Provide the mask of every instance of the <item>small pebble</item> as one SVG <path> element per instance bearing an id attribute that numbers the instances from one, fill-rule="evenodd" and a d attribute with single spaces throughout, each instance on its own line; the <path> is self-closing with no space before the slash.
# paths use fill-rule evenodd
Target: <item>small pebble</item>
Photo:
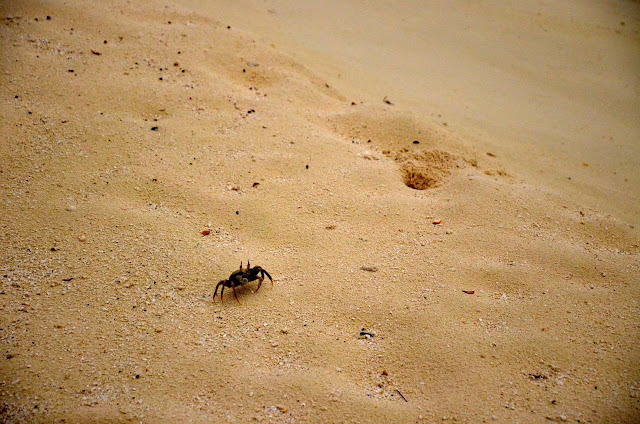
<path id="1" fill-rule="evenodd" d="M 86 236 L 84 235 L 80 235 L 78 238 L 79 241 L 81 242 L 85 242 L 86 240 Z"/>
<path id="2" fill-rule="evenodd" d="M 76 211 L 77 209 L 78 208 L 74 205 L 71 205 L 67 206 L 66 210 L 72 212 Z"/>

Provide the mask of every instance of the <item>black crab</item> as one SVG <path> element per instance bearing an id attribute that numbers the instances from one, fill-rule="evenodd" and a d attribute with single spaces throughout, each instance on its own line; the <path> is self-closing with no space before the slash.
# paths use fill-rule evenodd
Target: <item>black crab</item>
<path id="1" fill-rule="evenodd" d="M 223 296 L 224 288 L 229 287 L 233 289 L 234 295 L 236 300 L 240 305 L 235 288 L 246 284 L 252 281 L 258 280 L 259 282 L 255 292 L 257 292 L 260 288 L 265 276 L 269 278 L 273 287 L 273 282 L 272 278 L 268 272 L 259 266 L 251 268 L 249 260 L 246 268 L 243 268 L 241 261 L 240 268 L 232 273 L 227 280 L 220 281 L 216 286 L 212 301 L 215 303 L 215 298 L 219 287 L 222 287 L 220 296 L 222 304 L 224 303 Z"/>

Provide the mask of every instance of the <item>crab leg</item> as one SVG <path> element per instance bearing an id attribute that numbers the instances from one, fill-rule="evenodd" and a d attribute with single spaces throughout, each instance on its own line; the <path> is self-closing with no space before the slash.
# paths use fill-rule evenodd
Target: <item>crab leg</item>
<path id="1" fill-rule="evenodd" d="M 259 284 L 258 285 L 256 289 L 256 293 L 259 290 L 264 279 L 263 277 L 258 277 Z"/>
<path id="2" fill-rule="evenodd" d="M 213 297 L 213 301 L 215 304 L 215 299 L 218 289 L 221 285 L 223 286 L 222 291 L 224 290 L 224 281 L 220 281 L 216 286 Z M 222 299 L 222 292 L 221 294 L 221 301 Z"/>
<path id="3" fill-rule="evenodd" d="M 239 301 L 239 300 L 236 293 L 235 286 L 235 284 L 232 280 L 231 283 L 231 287 L 232 287 L 235 298 L 237 300 L 238 304 L 242 304 Z"/>
<path id="4" fill-rule="evenodd" d="M 266 273 L 266 276 L 270 279 L 272 287 L 273 285 L 273 281 L 271 277 L 268 272 L 263 269 L 261 269 L 262 276 L 263 280 Z"/>

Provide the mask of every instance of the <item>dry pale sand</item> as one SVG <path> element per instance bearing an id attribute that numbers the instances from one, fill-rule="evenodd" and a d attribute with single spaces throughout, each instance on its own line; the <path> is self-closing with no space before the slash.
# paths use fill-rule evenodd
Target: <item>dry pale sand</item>
<path id="1" fill-rule="evenodd" d="M 3 422 L 608 422 L 640 422 L 639 276 L 638 7 L 636 2 L 569 3 L 523 2 L 506 7 L 499 2 L 479 6 L 458 2 L 384 4 L 287 2 L 150 2 L 8 1 L 0 3 L 0 109 L 1 341 L 0 410 Z M 275 277 L 256 292 L 256 281 L 237 290 L 241 306 L 226 289 L 224 305 L 212 301 L 214 286 L 249 258 Z"/>

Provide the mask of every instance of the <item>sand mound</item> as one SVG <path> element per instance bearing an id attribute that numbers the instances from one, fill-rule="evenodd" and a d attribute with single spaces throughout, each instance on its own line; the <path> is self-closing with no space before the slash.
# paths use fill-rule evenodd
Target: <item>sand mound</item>
<path id="1" fill-rule="evenodd" d="M 465 162 L 457 155 L 441 150 L 423 150 L 412 152 L 401 152 L 397 159 L 401 162 L 400 169 L 404 183 L 409 187 L 418 190 L 423 190 L 435 188 L 441 185 L 444 180 L 449 176 L 454 169 L 463 167 Z"/>
<path id="2" fill-rule="evenodd" d="M 370 145 L 381 150 L 419 149 L 430 148 L 436 148 L 444 146 L 453 146 L 457 149 L 461 149 L 461 143 L 445 128 L 439 124 L 418 119 L 409 112 L 399 112 L 390 107 L 358 104 L 352 105 L 348 111 L 332 115 L 328 118 L 330 126 L 335 133 L 348 140 Z"/>
<path id="3" fill-rule="evenodd" d="M 417 119 L 409 112 L 398 112 L 389 107 L 359 104 L 353 106 L 345 113 L 334 114 L 329 118 L 330 126 L 337 135 L 350 143 L 363 144 L 379 151 L 386 156 L 393 159 L 399 163 L 401 176 L 406 186 L 419 190 L 429 189 L 438 187 L 444 182 L 454 169 L 462 168 L 467 164 L 477 162 L 464 159 L 462 155 L 447 150 L 462 152 L 465 150 L 461 141 L 451 134 L 447 129 L 436 123 Z"/>

